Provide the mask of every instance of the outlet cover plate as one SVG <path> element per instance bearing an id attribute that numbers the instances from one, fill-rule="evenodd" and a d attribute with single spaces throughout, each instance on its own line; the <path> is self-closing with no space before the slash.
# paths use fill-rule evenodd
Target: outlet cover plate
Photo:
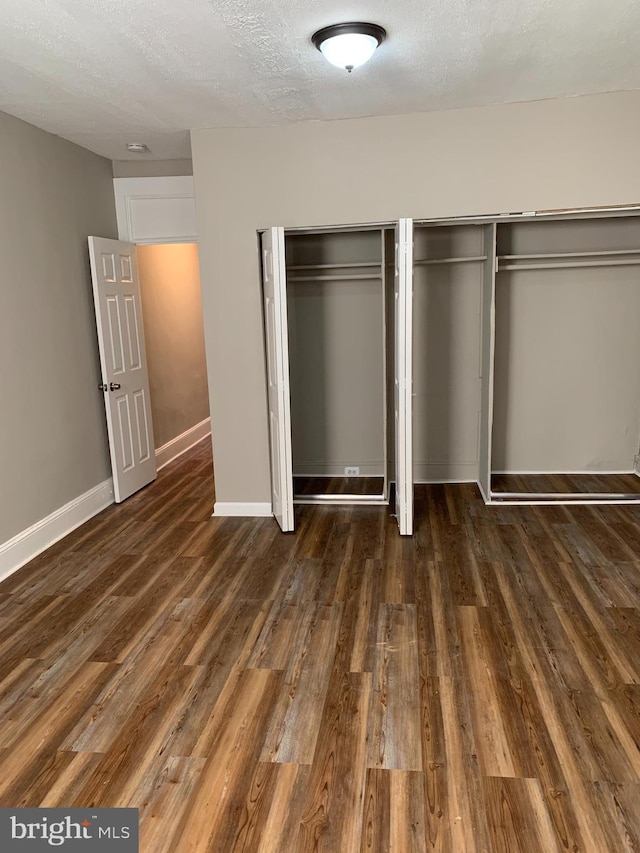
<path id="1" fill-rule="evenodd" d="M 344 469 L 345 476 L 349 477 L 354 476 L 360 476 L 360 468 L 357 466 L 346 466 Z"/>

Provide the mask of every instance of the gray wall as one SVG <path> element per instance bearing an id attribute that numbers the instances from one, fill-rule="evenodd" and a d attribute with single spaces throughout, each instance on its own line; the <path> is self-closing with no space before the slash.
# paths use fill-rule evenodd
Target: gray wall
<path id="1" fill-rule="evenodd" d="M 137 246 L 137 258 L 140 281 L 155 444 L 157 449 L 209 416 L 207 380 L 198 257 L 198 247 L 195 243 Z"/>
<path id="2" fill-rule="evenodd" d="M 413 472 L 415 481 L 444 480 L 462 481 L 477 479 L 479 450 L 480 369 L 480 315 L 482 298 L 483 262 L 453 264 L 415 265 L 413 283 Z M 483 254 L 483 236 L 486 226 L 414 227 L 414 259 L 477 257 Z"/>
<path id="3" fill-rule="evenodd" d="M 294 475 L 343 476 L 345 466 L 359 466 L 361 475 L 380 476 L 384 473 L 384 351 L 383 328 L 384 307 L 381 274 L 381 231 L 371 231 L 287 236 L 285 246 L 288 266 L 316 264 L 371 263 L 373 267 L 324 268 L 300 270 L 292 269 L 288 276 L 288 305 L 292 435 Z M 345 276 L 370 275 L 369 279 L 341 278 Z"/>
<path id="4" fill-rule="evenodd" d="M 0 313 L 0 382 L 2 389 L 2 412 L 0 416 L 0 543 L 8 539 L 109 477 L 110 473 L 103 398 L 97 387 L 100 377 L 87 244 L 87 235 L 117 237 L 110 161 L 5 114 L 0 114 L 0 184 L 3 193 L 0 208 L 0 257 L 2 261 L 2 309 Z"/>
<path id="5" fill-rule="evenodd" d="M 193 174 L 192 159 L 164 160 L 142 160 L 143 154 L 139 160 L 112 161 L 113 178 L 145 177 L 188 176 Z"/>
<path id="6" fill-rule="evenodd" d="M 419 218 L 598 205 L 613 205 L 640 201 L 640 159 L 637 155 L 637 141 L 640 136 L 640 91 L 435 113 L 329 122 L 317 122 L 262 129 L 199 130 L 192 135 L 210 395 L 215 453 L 217 498 L 221 501 L 270 501 L 270 484 L 261 305 L 256 230 L 270 225 L 309 226 L 385 221 L 408 215 Z"/>

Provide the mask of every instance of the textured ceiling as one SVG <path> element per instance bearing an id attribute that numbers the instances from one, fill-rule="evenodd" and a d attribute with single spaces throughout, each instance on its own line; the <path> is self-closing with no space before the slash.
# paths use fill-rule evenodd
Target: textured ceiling
<path id="1" fill-rule="evenodd" d="M 123 148 L 126 141 L 147 141 L 153 159 L 189 157 L 189 128 L 283 124 L 293 121 L 416 112 L 640 88 L 640 2 L 629 0 L 453 0 L 152 0 L 2 0 L 3 25 L 0 29 L 0 109 L 113 159 L 136 159 Z M 383 25 L 390 35 L 369 64 L 349 74 L 333 67 L 310 45 L 310 34 L 324 25 L 349 20 L 369 20 Z"/>

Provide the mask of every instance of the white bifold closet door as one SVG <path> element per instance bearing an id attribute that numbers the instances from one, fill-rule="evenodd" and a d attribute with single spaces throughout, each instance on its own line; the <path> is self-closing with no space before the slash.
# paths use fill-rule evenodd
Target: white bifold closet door
<path id="1" fill-rule="evenodd" d="M 274 226 L 261 234 L 263 291 L 267 368 L 272 502 L 272 511 L 283 532 L 294 531 L 292 446 L 290 399 L 285 251 L 284 228 Z"/>
<path id="2" fill-rule="evenodd" d="M 394 396 L 395 424 L 396 512 L 400 535 L 413 535 L 413 452 L 412 429 L 412 389 L 413 385 L 412 354 L 413 248 L 413 219 L 400 219 L 396 225 L 395 244 L 394 310 L 395 320 Z"/>

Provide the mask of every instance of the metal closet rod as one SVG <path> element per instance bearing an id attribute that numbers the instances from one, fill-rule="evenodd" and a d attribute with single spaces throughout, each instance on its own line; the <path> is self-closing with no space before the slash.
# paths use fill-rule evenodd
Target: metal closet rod
<path id="1" fill-rule="evenodd" d="M 520 254 L 510 254 L 498 255 L 498 260 L 525 260 L 548 259 L 576 258 L 589 257 L 606 257 L 611 256 L 640 255 L 640 248 L 635 249 L 605 250 L 592 251 L 573 252 Z"/>
<path id="2" fill-rule="evenodd" d="M 287 276 L 287 282 L 331 281 L 371 280 L 382 280 L 382 274 L 367 274 L 357 275 L 347 274 L 345 275 L 325 275 L 303 276 Z"/>
<path id="3" fill-rule="evenodd" d="M 300 265 L 287 265 L 287 270 L 293 270 L 322 269 L 362 268 L 375 267 L 381 267 L 381 261 L 375 261 L 373 262 L 357 262 L 335 263 L 308 264 Z"/>
<path id="4" fill-rule="evenodd" d="M 498 256 L 496 267 L 497 272 L 503 271 L 561 269 L 570 269 L 592 267 L 628 266 L 640 264 L 640 256 L 636 259 L 620 260 L 597 260 L 581 262 L 555 263 L 512 264 L 500 264 L 500 259 Z"/>
<path id="5" fill-rule="evenodd" d="M 414 259 L 414 265 L 425 265 L 448 264 L 483 261 L 487 260 L 488 255 L 479 255 L 477 256 L 451 257 L 449 258 L 423 259 Z"/>

